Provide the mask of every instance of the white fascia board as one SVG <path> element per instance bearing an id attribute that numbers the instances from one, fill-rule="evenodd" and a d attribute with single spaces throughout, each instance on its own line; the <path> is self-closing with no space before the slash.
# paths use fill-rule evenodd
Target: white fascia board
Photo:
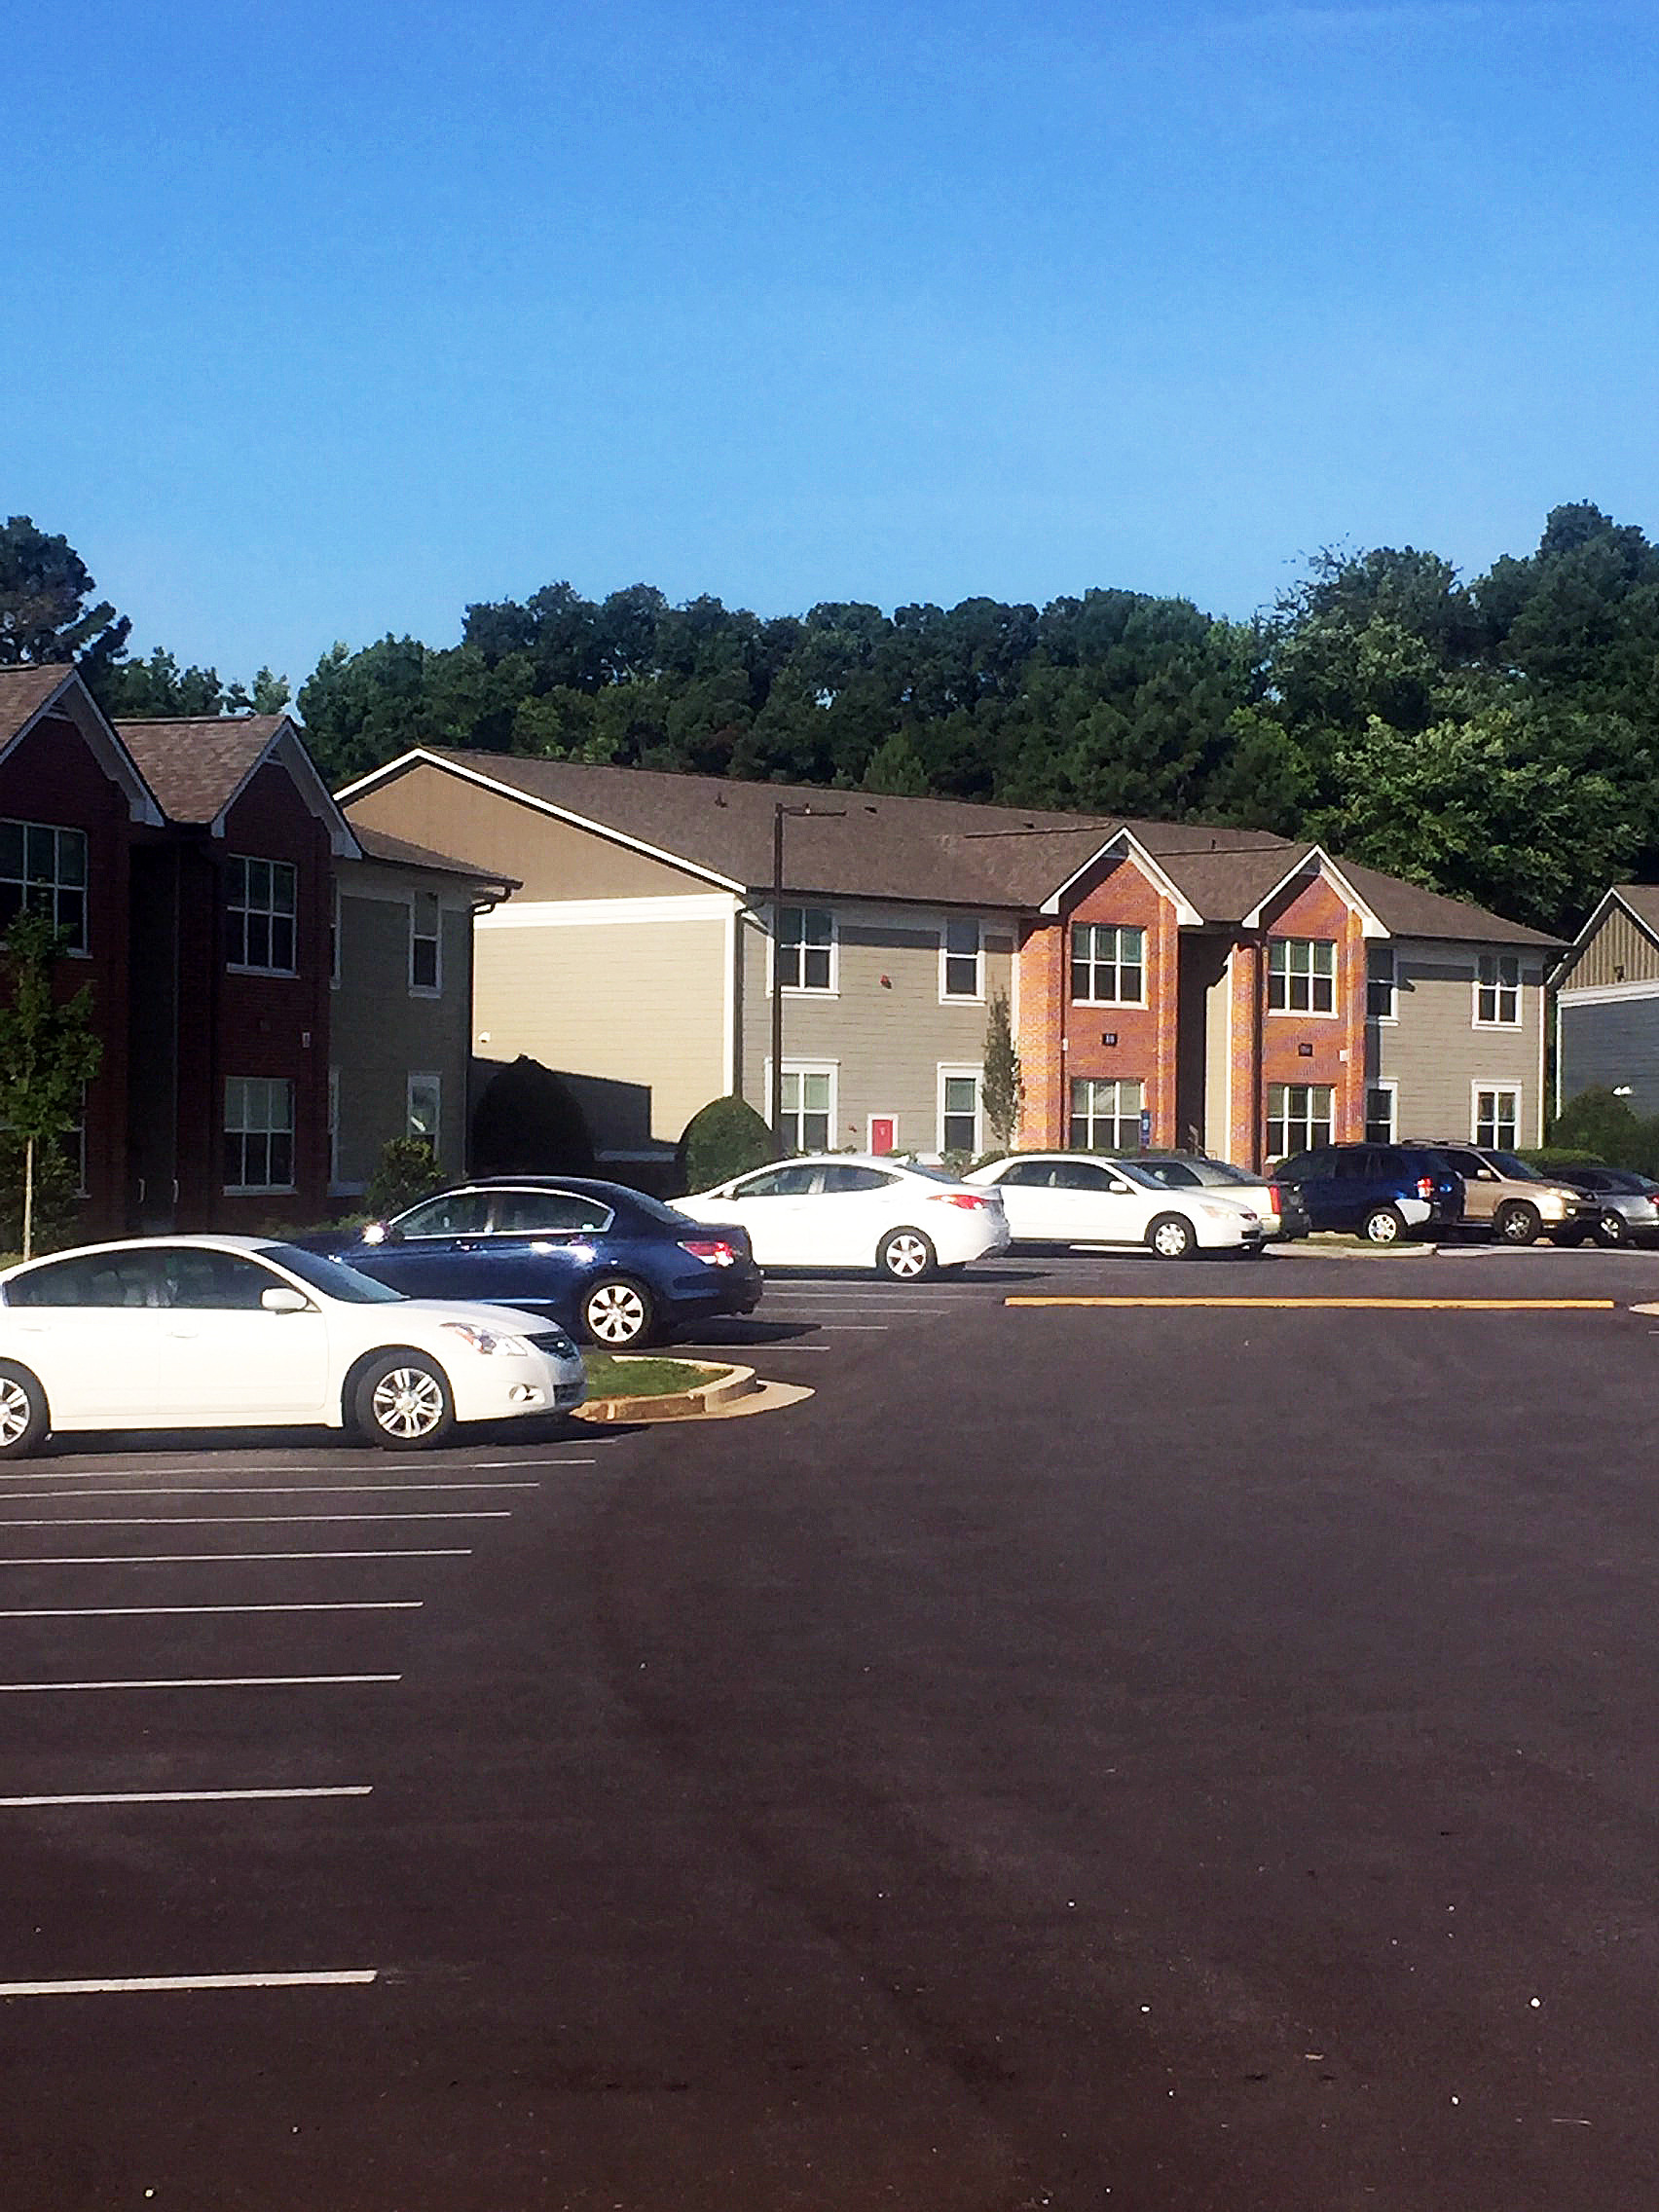
<path id="1" fill-rule="evenodd" d="M 130 821 L 158 828 L 165 824 L 165 815 L 130 754 L 73 666 L 65 666 L 62 680 L 0 751 L 0 757 L 24 739 L 42 719 L 53 713 L 65 713 L 76 724 L 104 772 L 124 791 Z"/>
<path id="2" fill-rule="evenodd" d="M 1558 1006 L 1573 1006 L 1634 1002 L 1659 998 L 1659 979 L 1594 986 L 1565 987 L 1556 993 Z"/>
<path id="3" fill-rule="evenodd" d="M 741 883 L 707 866 L 618 830 L 606 824 L 420 748 L 344 789 L 337 795 L 343 805 L 415 765 L 426 765 L 621 847 L 717 886 L 722 890 L 741 895 L 745 888 Z"/>
<path id="4" fill-rule="evenodd" d="M 1178 926 L 1192 929 L 1201 926 L 1203 918 L 1184 896 L 1172 880 L 1130 830 L 1124 829 L 1115 832 L 1104 842 L 1051 893 L 1039 909 L 1044 915 L 1059 915 L 1067 894 L 1078 881 L 1114 851 L 1135 860 L 1155 885 L 1176 906 Z"/>
<path id="5" fill-rule="evenodd" d="M 1262 927 L 1262 917 L 1268 905 L 1299 876 L 1324 876 L 1361 917 L 1363 937 L 1368 940 L 1388 940 L 1392 934 L 1345 876 L 1340 868 L 1322 847 L 1314 845 L 1275 883 L 1249 913 L 1244 916 L 1242 927 L 1258 929 Z"/>
<path id="6" fill-rule="evenodd" d="M 276 760 L 288 772 L 309 811 L 328 830 L 332 854 L 339 860 L 362 860 L 365 856 L 340 807 L 317 771 L 293 722 L 285 715 L 266 747 L 237 786 L 210 826 L 212 836 L 223 837 L 228 814 L 261 768 Z"/>
<path id="7" fill-rule="evenodd" d="M 655 925 L 699 921 L 724 922 L 738 910 L 738 902 L 732 894 L 716 893 L 643 898 L 527 902 L 515 901 L 479 917 L 478 926 L 495 930 Z"/>
<path id="8" fill-rule="evenodd" d="M 1546 979 L 1553 986 L 1559 985 L 1559 978 L 1568 973 L 1578 957 L 1601 928 L 1611 908 L 1616 904 L 1650 941 L 1659 944 L 1659 934 L 1621 896 L 1615 885 L 1605 893 Z"/>

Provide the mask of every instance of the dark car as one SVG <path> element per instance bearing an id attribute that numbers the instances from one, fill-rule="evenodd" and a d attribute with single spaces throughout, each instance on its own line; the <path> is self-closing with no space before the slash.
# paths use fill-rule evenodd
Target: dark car
<path id="1" fill-rule="evenodd" d="M 1579 1191 L 1594 1202 L 1596 1209 L 1591 1235 L 1604 1246 L 1659 1243 L 1659 1181 L 1632 1170 L 1601 1166 L 1550 1166 L 1551 1179 Z"/>
<path id="2" fill-rule="evenodd" d="M 345 1259 L 355 1269 L 411 1297 L 451 1298 L 503 1304 L 543 1313 L 610 1350 L 661 1341 L 710 1318 L 753 1311 L 764 1282 L 743 1227 L 701 1223 L 645 1195 L 607 1180 L 529 1177 L 481 1179 L 433 1195 L 383 1225 L 294 1240 Z"/>
<path id="3" fill-rule="evenodd" d="M 1391 1244 L 1415 1232 L 1456 1226 L 1463 1213 L 1463 1181 L 1443 1154 L 1428 1147 L 1345 1142 L 1305 1152 L 1280 1162 L 1272 1172 L 1273 1180 L 1294 1185 L 1301 1193 L 1315 1231 L 1347 1231 L 1378 1244 Z"/>

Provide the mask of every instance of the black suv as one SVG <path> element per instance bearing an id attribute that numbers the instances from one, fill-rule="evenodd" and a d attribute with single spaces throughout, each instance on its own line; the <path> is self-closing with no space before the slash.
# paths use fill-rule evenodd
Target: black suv
<path id="1" fill-rule="evenodd" d="M 1463 1182 L 1444 1154 L 1429 1147 L 1345 1142 L 1294 1155 L 1272 1171 L 1273 1181 L 1292 1184 L 1301 1192 L 1314 1230 L 1354 1232 L 1376 1244 L 1392 1244 L 1414 1232 L 1456 1225 L 1463 1212 Z"/>

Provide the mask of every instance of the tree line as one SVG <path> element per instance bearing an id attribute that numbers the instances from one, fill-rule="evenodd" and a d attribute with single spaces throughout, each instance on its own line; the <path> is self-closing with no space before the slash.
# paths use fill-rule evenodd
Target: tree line
<path id="1" fill-rule="evenodd" d="M 1583 501 L 1551 511 L 1536 548 L 1464 581 L 1448 559 L 1419 549 L 1321 550 L 1272 608 L 1246 621 L 1206 614 L 1189 600 L 1102 588 L 1038 606 L 971 598 L 952 608 L 825 602 L 800 614 L 763 617 L 706 596 L 678 606 L 645 583 L 592 601 L 563 581 L 517 600 L 468 605 L 459 645 L 433 648 L 409 636 L 330 648 L 299 689 L 297 703 L 317 766 L 336 787 L 416 743 L 1255 829 L 1317 838 L 1337 852 L 1549 930 L 1570 931 L 1610 880 L 1659 872 L 1659 545 Z M 105 709 L 118 717 L 275 709 L 288 699 L 286 682 L 264 669 L 245 686 L 156 651 L 145 661 L 128 654 L 129 621 L 101 601 L 74 551 L 19 516 L 0 531 L 0 661 L 77 658 Z"/>

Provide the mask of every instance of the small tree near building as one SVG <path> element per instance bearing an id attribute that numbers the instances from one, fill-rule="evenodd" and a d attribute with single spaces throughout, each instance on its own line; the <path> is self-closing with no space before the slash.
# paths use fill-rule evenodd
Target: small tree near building
<path id="1" fill-rule="evenodd" d="M 89 985 L 60 1003 L 55 995 L 55 975 L 65 937 L 46 915 L 26 911 L 16 916 L 4 940 L 5 1005 L 0 1006 L 0 1121 L 22 1147 L 21 1250 L 25 1259 L 33 1254 L 35 1193 L 40 1151 L 67 1135 L 80 1122 L 84 1089 L 100 1066 L 103 1046 L 92 1025 L 92 996 Z"/>
<path id="2" fill-rule="evenodd" d="M 1004 1152 L 1012 1147 L 1019 1123 L 1023 1099 L 1023 1086 L 1019 1058 L 1013 1040 L 1010 1002 L 1006 992 L 993 992 L 988 1008 L 983 1061 L 982 1101 L 985 1125 L 995 1147 Z"/>

